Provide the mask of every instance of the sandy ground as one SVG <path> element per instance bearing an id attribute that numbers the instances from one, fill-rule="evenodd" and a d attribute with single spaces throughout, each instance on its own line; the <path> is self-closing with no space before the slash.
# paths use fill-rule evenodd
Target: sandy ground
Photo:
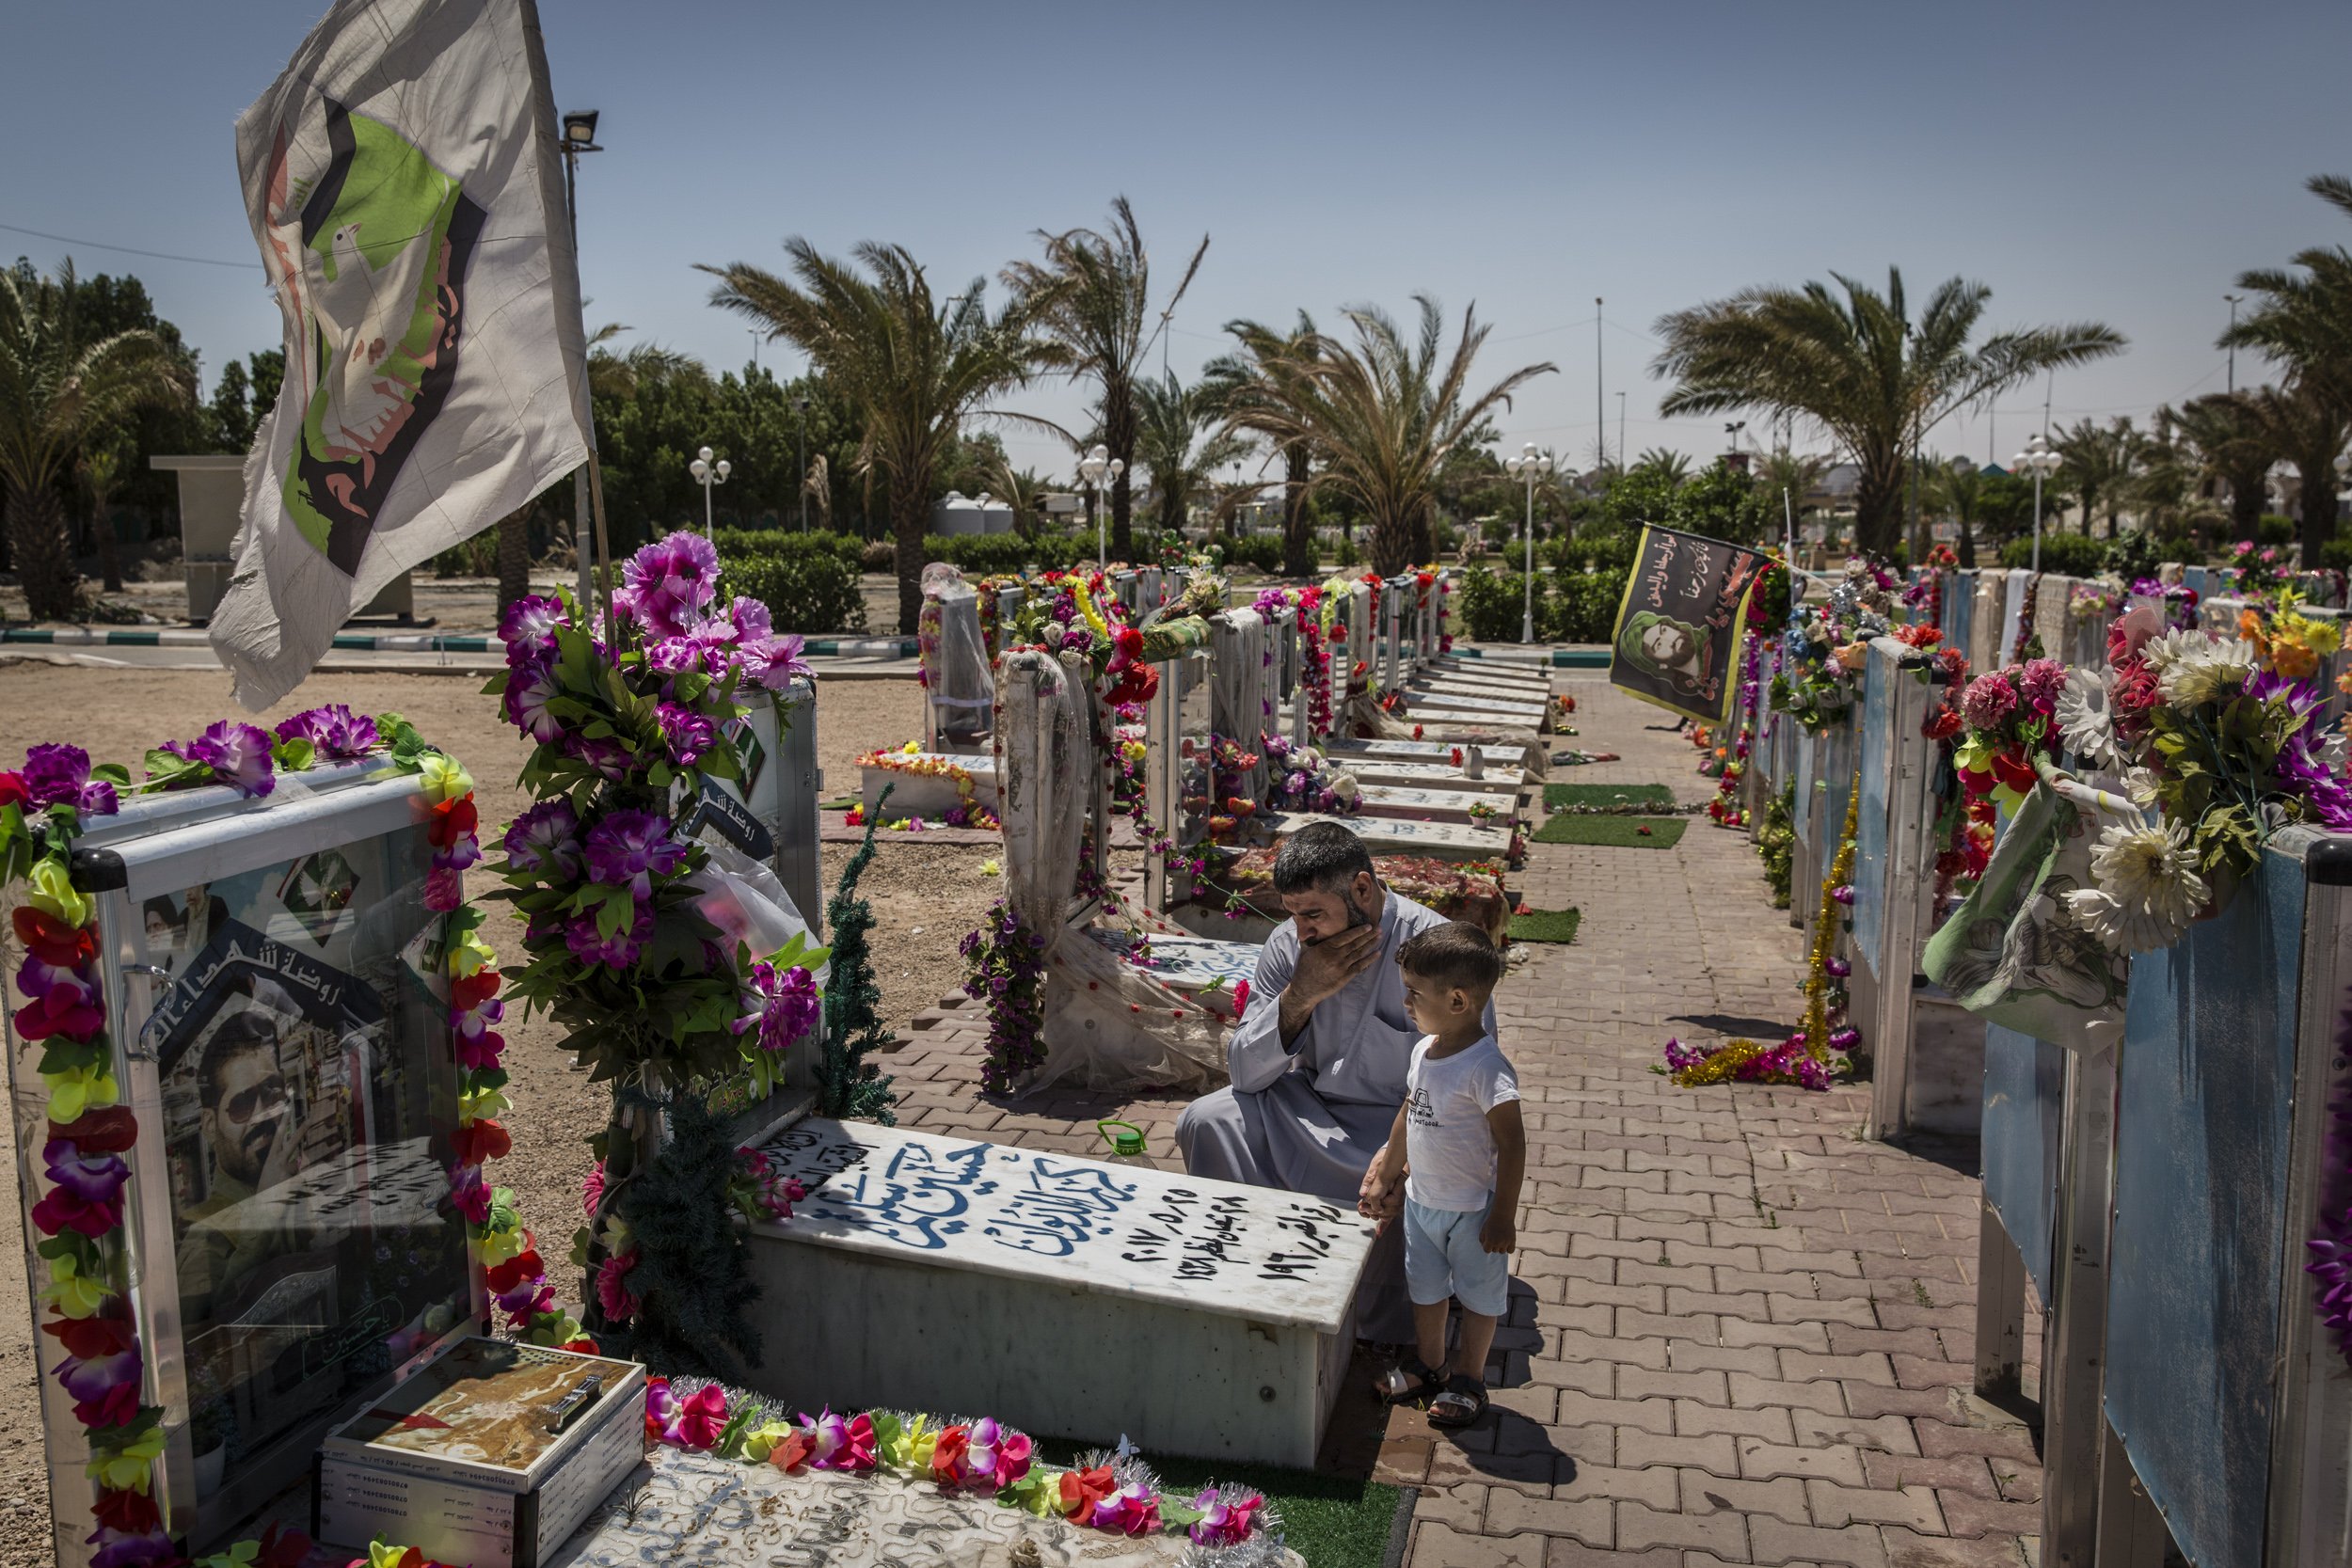
<path id="1" fill-rule="evenodd" d="M 101 759 L 135 763 L 151 744 L 190 736 L 232 711 L 225 674 L 199 672 L 94 670 L 0 658 L 0 766 L 14 766 L 29 742 L 69 738 Z M 955 948 L 1001 886 L 977 869 L 993 849 L 907 842 L 890 840 L 863 880 L 880 923 L 873 937 L 887 1018 L 897 1025 L 960 988 L 963 969 Z M 516 1140 L 514 1153 L 493 1168 L 497 1181 L 512 1187 L 551 1257 L 561 1257 L 579 1220 L 579 1182 L 589 1163 L 583 1140 L 604 1123 L 607 1097 L 570 1067 L 549 1022 L 510 1018 L 505 1028 L 516 1110 L 506 1120 Z M 513 784 L 528 749 L 471 680 L 391 674 L 316 676 L 264 721 L 333 701 L 368 712 L 398 711 L 466 763 L 476 778 L 485 845 L 493 845 L 526 800 Z M 49 1562 L 46 1481 L 35 1388 L 21 1204 L 0 1202 L 0 1564 Z M 855 755 L 919 735 L 919 694 L 913 681 L 863 681 L 824 685 L 818 697 L 818 761 L 834 794 L 856 789 Z M 502 905 L 489 904 L 487 940 L 503 954 L 520 956 L 519 934 Z M 829 845 L 823 851 L 828 891 L 852 848 Z M 477 897 L 498 884 L 485 864 L 469 873 L 469 892 Z"/>

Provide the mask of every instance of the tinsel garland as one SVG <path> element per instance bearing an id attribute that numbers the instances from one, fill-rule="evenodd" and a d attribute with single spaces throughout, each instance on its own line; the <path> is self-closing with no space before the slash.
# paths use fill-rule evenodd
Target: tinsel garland
<path id="1" fill-rule="evenodd" d="M 1860 771 L 1858 766 L 1850 785 L 1849 800 L 1838 847 L 1821 886 L 1809 957 L 1809 973 L 1804 990 L 1806 1005 L 1803 1033 L 1805 1051 L 1815 1061 L 1827 1062 L 1834 1041 L 1829 1030 L 1831 951 L 1836 935 L 1845 923 L 1837 910 L 1852 897 L 1849 881 L 1857 844 Z M 1839 1032 L 1850 1037 L 1838 1050 L 1849 1053 L 1859 1040 L 1858 1033 L 1848 1028 Z"/>
<path id="2" fill-rule="evenodd" d="M 1677 1038 L 1665 1043 L 1663 1063 L 1653 1068 L 1685 1087 L 1738 1081 L 1794 1085 L 1810 1089 L 1825 1089 L 1833 1079 L 1851 1071 L 1850 1053 L 1859 1042 L 1859 1032 L 1847 1025 L 1831 1032 L 1831 980 L 1851 973 L 1851 965 L 1831 956 L 1836 932 L 1845 924 L 1836 911 L 1852 897 L 1849 881 L 1856 845 L 1860 776 L 1856 768 L 1838 847 L 1822 883 L 1805 987 L 1806 1009 L 1804 1029 L 1771 1046 L 1745 1037 L 1732 1039 L 1712 1050 L 1685 1046 Z"/>

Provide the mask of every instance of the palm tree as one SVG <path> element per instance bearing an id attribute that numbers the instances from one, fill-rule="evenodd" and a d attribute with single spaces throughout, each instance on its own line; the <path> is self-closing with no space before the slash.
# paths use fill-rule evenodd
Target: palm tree
<path id="1" fill-rule="evenodd" d="M 1152 319 L 1149 257 L 1129 202 L 1123 194 L 1113 200 L 1107 234 L 1081 228 L 1057 234 L 1039 230 L 1036 236 L 1044 249 L 1043 261 L 1012 262 L 999 275 L 1019 304 L 1065 352 L 1063 362 L 1074 376 L 1097 383 L 1101 440 L 1125 467 L 1111 487 L 1111 552 L 1119 556 L 1132 555 L 1132 485 L 1137 431 L 1136 385 L 1150 342 L 1145 331 Z M 1157 314 L 1161 331 L 1197 272 L 1210 242 L 1205 233 L 1174 290 Z"/>
<path id="2" fill-rule="evenodd" d="M 1270 385 L 1280 390 L 1280 401 L 1252 417 L 1278 447 L 1297 441 L 1309 445 L 1323 460 L 1308 483 L 1311 490 L 1329 488 L 1362 509 L 1372 521 L 1374 567 L 1387 577 L 1431 556 L 1430 524 L 1439 469 L 1449 453 L 1476 435 L 1490 411 L 1511 407 L 1511 394 L 1534 376 L 1557 371 L 1550 361 L 1519 368 L 1474 396 L 1469 391 L 1470 370 L 1491 327 L 1476 324 L 1474 307 L 1466 312 L 1455 346 L 1442 361 L 1443 311 L 1430 295 L 1415 295 L 1422 318 L 1417 341 L 1407 343 L 1391 317 L 1373 307 L 1356 307 L 1344 312 L 1353 328 L 1353 342 L 1317 336 L 1311 354 L 1284 360 Z"/>
<path id="3" fill-rule="evenodd" d="M 2266 474 L 2280 453 L 2270 443 L 2270 429 L 2258 404 L 2257 394 L 2249 391 L 2209 394 L 2190 401 L 2177 409 L 2159 409 L 2158 423 L 2174 425 L 2197 451 L 2202 477 L 2218 481 L 2229 489 L 2231 535 L 2237 540 L 2254 541 L 2266 496 Z"/>
<path id="4" fill-rule="evenodd" d="M 1215 471 L 1239 461 L 1250 449 L 1251 441 L 1226 429 L 1200 439 L 1203 431 L 1216 422 L 1212 391 L 1206 383 L 1187 388 L 1171 373 L 1158 380 L 1146 380 L 1137 387 L 1137 460 L 1151 472 L 1157 503 L 1157 525 L 1164 533 L 1180 531 L 1194 498 L 1213 490 Z"/>
<path id="5" fill-rule="evenodd" d="M 2082 505 L 2082 533 L 2088 538 L 2099 501 L 2106 500 L 2106 526 L 2103 537 L 2113 539 L 2120 508 L 2146 442 L 2128 417 L 2116 417 L 2105 428 L 2087 419 L 2061 432 L 2053 445 L 2062 459 L 2062 470 Z"/>
<path id="6" fill-rule="evenodd" d="M 1845 298 L 1817 281 L 1798 289 L 1762 286 L 1662 317 L 1658 329 L 1667 345 L 1650 368 L 1679 382 L 1660 405 L 1661 416 L 1706 415 L 1747 409 L 1809 418 L 1834 436 L 1858 469 L 1855 532 L 1859 547 L 1885 553 L 1896 544 L 1909 452 L 1952 412 L 1982 404 L 2050 369 L 2081 364 L 2121 351 L 2125 340 L 2105 325 L 2086 323 L 2001 332 L 1968 346 L 1991 294 L 1986 286 L 1955 277 L 1937 287 L 1915 323 L 1910 317 L 1899 269 L 1891 268 L 1885 293 L 1834 273 Z"/>
<path id="7" fill-rule="evenodd" d="M 121 592 L 123 585 L 115 532 L 107 503 L 121 483 L 130 454 L 120 432 L 112 430 L 86 435 L 78 467 L 81 478 L 91 498 L 91 527 L 102 566 L 103 591 L 110 593 Z"/>
<path id="8" fill-rule="evenodd" d="M 1032 469 L 1014 469 L 1009 456 L 1000 456 L 989 468 L 987 474 L 989 491 L 994 498 L 1007 503 L 1012 511 L 1015 533 L 1022 538 L 1034 538 L 1038 531 L 1037 520 L 1043 496 L 1049 487 L 1046 480 Z"/>
<path id="9" fill-rule="evenodd" d="M 1983 517 L 1983 472 L 1972 460 L 1962 458 L 1947 461 L 1933 457 L 1925 460 L 1928 503 L 1951 516 L 1957 528 L 1959 562 L 1963 569 L 1977 566 L 1975 533 Z"/>
<path id="10" fill-rule="evenodd" d="M 1677 488 L 1690 478 L 1690 461 L 1687 454 L 1676 450 L 1664 448 L 1652 448 L 1645 451 L 1637 457 L 1629 472 L 1646 472 L 1665 482 L 1669 488 Z"/>
<path id="11" fill-rule="evenodd" d="M 80 584 L 58 484 L 84 444 L 138 407 L 193 404 L 193 379 L 155 333 L 139 328 L 87 341 L 78 328 L 75 277 L 70 261 L 51 278 L 27 282 L 13 272 L 0 273 L 0 487 L 4 485 L 12 557 L 33 620 L 72 618 L 80 608 Z"/>
<path id="12" fill-rule="evenodd" d="M 2242 274 L 2239 286 L 2265 297 L 2220 338 L 2223 345 L 2257 347 L 2288 369 L 2283 400 L 2265 404 L 2262 417 L 2267 427 L 2287 438 L 2285 455 L 2301 473 L 2302 565 L 2316 568 L 2321 548 L 2335 530 L 2333 483 L 2309 463 L 2320 438 L 2332 424 L 2340 443 L 2343 425 L 2352 419 L 2352 251 L 2339 246 L 2308 248 L 2292 259 L 2300 273 L 2265 268 Z M 2317 176 L 2306 187 L 2347 216 L 2352 216 L 2352 181 L 2340 176 Z"/>
<path id="13" fill-rule="evenodd" d="M 2345 442 L 2348 422 L 2345 406 L 2329 395 L 2321 377 L 2293 380 L 2284 390 L 2265 388 L 2254 395 L 2255 411 L 2272 449 L 2296 470 L 2297 482 L 2296 510 L 2300 513 L 2301 561 L 2306 569 L 2317 569 L 2321 548 L 2334 534 L 2338 503 L 2333 462 Z"/>
<path id="14" fill-rule="evenodd" d="M 1312 363 L 1320 337 L 1312 318 L 1301 309 L 1295 328 L 1287 335 L 1247 319 L 1228 322 L 1225 330 L 1240 341 L 1241 351 L 1215 358 L 1203 369 L 1203 383 L 1230 429 L 1274 438 L 1265 422 L 1268 412 L 1280 410 L 1285 397 L 1280 379 L 1294 368 Z M 1312 576 L 1316 568 L 1308 493 L 1313 452 L 1310 443 L 1302 439 L 1276 440 L 1276 451 L 1284 467 L 1284 576 L 1298 578 Z"/>
<path id="15" fill-rule="evenodd" d="M 991 407 L 993 400 L 1068 356 L 1029 333 L 1037 311 L 1054 303 L 1052 291 L 1035 291 L 1015 299 L 992 320 L 982 300 L 983 280 L 977 278 L 943 308 L 935 299 L 923 268 L 903 246 L 866 242 L 852 252 L 867 277 L 795 237 L 786 243 L 798 284 L 746 263 L 700 268 L 722 278 L 711 302 L 749 317 L 802 349 L 837 394 L 859 412 L 864 427 L 856 462 L 863 472 L 881 476 L 886 485 L 897 549 L 901 634 L 914 633 L 921 607 L 920 579 L 933 472 L 968 417 L 1025 418 Z"/>

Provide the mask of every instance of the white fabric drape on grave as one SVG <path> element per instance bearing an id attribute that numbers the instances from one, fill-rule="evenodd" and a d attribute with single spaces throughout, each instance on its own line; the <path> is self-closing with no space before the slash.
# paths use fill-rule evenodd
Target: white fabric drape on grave
<path id="1" fill-rule="evenodd" d="M 1255 610 L 1243 609 L 1227 611 L 1211 622 L 1212 676 L 1212 729 L 1260 760 L 1241 777 L 1241 794 L 1254 801 L 1263 802 L 1268 771 L 1263 756 L 1268 714 L 1270 627 Z"/>
<path id="2" fill-rule="evenodd" d="M 926 667 L 929 698 L 938 712 L 939 738 L 976 739 L 988 732 L 994 697 L 990 657 L 981 631 L 977 594 L 952 564 L 934 562 L 925 566 L 922 578 L 923 595 L 939 606 L 938 652 Z"/>
<path id="3" fill-rule="evenodd" d="M 1082 662 L 1030 651 L 1006 655 L 1000 673 L 1001 706 L 995 739 L 1009 903 L 1026 927 L 1045 937 L 1044 1062 L 1024 1086 L 1028 1090 L 1070 1080 L 1089 1089 L 1123 1092 L 1153 1087 L 1199 1093 L 1225 1081 L 1222 1019 L 1133 966 L 1084 932 L 1100 905 L 1089 905 L 1075 922 L 1069 920 L 1097 765 L 1091 736 L 1089 673 Z"/>

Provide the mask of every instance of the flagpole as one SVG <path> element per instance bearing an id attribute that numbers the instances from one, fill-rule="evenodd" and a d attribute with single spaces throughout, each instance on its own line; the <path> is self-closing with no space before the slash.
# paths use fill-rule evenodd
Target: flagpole
<path id="1" fill-rule="evenodd" d="M 595 549 L 601 604 L 609 610 L 612 595 L 612 564 L 608 535 L 605 503 L 602 492 L 600 461 L 592 448 L 587 467 L 588 478 L 594 521 Z"/>

